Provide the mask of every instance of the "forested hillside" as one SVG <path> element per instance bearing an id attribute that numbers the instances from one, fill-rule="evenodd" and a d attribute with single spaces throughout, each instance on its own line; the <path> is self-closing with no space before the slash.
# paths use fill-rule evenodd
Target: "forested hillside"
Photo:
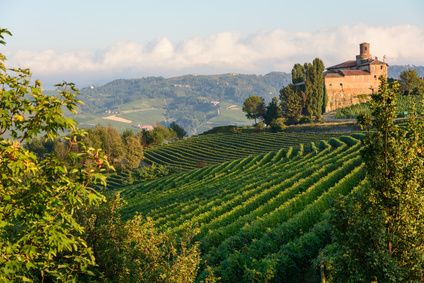
<path id="1" fill-rule="evenodd" d="M 212 75 L 189 75 L 178 77 L 169 78 L 157 77 L 151 77 L 136 79 L 118 79 L 101 86 L 88 87 L 81 90 L 82 95 L 81 98 L 86 102 L 86 107 L 82 107 L 82 111 L 88 109 L 95 112 L 107 109 L 114 109 L 120 105 L 144 98 L 174 99 L 180 97 L 186 97 L 186 99 L 181 99 L 167 104 L 170 109 L 181 107 L 177 104 L 183 103 L 191 105 L 203 100 L 210 101 L 229 100 L 237 103 L 241 103 L 249 96 L 255 94 L 263 97 L 269 100 L 274 96 L 278 96 L 279 90 L 290 81 L 290 74 L 278 72 L 274 72 L 263 76 L 236 74 Z"/>

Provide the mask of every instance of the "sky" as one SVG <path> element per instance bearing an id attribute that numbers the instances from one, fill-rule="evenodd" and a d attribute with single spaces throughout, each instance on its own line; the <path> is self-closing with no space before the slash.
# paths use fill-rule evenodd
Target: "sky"
<path id="1" fill-rule="evenodd" d="M 42 81 L 47 89 L 52 88 L 53 84 L 65 81 L 74 82 L 77 86 L 98 85 L 115 79 L 154 76 L 170 77 L 191 74 L 207 75 L 212 74 L 234 73 L 263 75 L 274 71 L 289 72 L 295 63 L 311 62 L 316 57 L 321 58 L 327 67 L 349 60 L 354 60 L 359 51 L 359 43 L 369 42 L 371 54 L 385 60 L 390 65 L 424 65 L 424 0 L 374 0 L 338 1 L 332 0 L 305 0 L 301 1 L 269 0 L 254 1 L 250 0 L 216 0 L 212 1 L 192 0 L 122 0 L 118 1 L 102 0 L 0 0 L 0 27 L 8 29 L 14 36 L 6 36 L 6 46 L 0 46 L 0 52 L 8 58 L 6 66 L 10 68 L 30 68 L 33 73 L 33 78 Z"/>

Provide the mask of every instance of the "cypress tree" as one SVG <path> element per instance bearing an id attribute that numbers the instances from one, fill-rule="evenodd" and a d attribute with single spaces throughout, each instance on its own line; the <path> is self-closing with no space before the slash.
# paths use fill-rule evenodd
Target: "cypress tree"
<path id="1" fill-rule="evenodd" d="M 312 65 L 312 70 L 310 73 L 310 80 L 312 81 L 313 97 L 313 101 L 312 105 L 313 111 L 315 115 L 318 119 L 321 119 L 322 110 L 324 93 L 324 85 L 323 76 L 322 74 L 324 70 L 324 66 L 323 62 L 319 58 L 315 58 Z"/>
<path id="2" fill-rule="evenodd" d="M 298 63 L 294 65 L 291 72 L 292 74 L 292 83 L 295 84 L 302 82 L 304 82 L 304 68 L 300 63 L 299 65 Z"/>
<path id="3" fill-rule="evenodd" d="M 301 114 L 303 102 L 298 88 L 291 84 L 280 90 L 280 97 L 282 113 L 283 117 L 288 119 L 286 120 L 291 124 L 297 123 Z"/>

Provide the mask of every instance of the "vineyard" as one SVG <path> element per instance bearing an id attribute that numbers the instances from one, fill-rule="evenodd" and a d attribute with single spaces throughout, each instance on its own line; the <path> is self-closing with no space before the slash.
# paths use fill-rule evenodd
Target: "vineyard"
<path id="1" fill-rule="evenodd" d="M 144 153 L 146 162 L 171 166 L 183 170 L 188 170 L 201 167 L 208 165 L 219 164 L 223 162 L 243 158 L 251 155 L 255 155 L 283 149 L 287 150 L 291 147 L 298 151 L 299 144 L 308 144 L 312 142 L 316 143 L 322 140 L 327 140 L 334 137 L 339 137 L 344 134 L 338 133 L 286 133 L 282 132 L 278 133 L 263 132 L 261 133 L 237 134 L 233 133 L 225 134 L 221 133 L 196 136 L 169 144 L 145 149 Z"/>
<path id="2" fill-rule="evenodd" d="M 423 99 L 423 95 L 413 95 L 409 96 L 398 96 L 397 103 L 397 107 L 396 114 L 398 118 L 404 117 L 408 114 L 405 113 L 409 113 L 412 111 L 411 106 L 411 101 L 415 104 L 418 113 L 422 113 L 423 109 L 422 104 Z M 355 118 L 361 113 L 370 113 L 370 109 L 368 103 L 355 104 L 344 108 L 337 109 L 335 113 L 335 117 L 339 119 Z"/>
<path id="3" fill-rule="evenodd" d="M 326 213 L 332 200 L 339 195 L 347 195 L 365 179 L 365 171 L 360 155 L 362 134 L 346 136 L 328 134 L 328 141 L 311 141 L 314 134 L 298 134 L 298 139 L 288 134 L 274 135 L 261 134 L 261 139 L 253 139 L 253 135 L 232 135 L 227 140 L 214 135 L 192 138 L 181 142 L 187 151 L 174 152 L 165 148 L 171 148 L 176 143 L 153 150 L 146 154 L 151 161 L 173 164 L 177 155 L 184 159 L 185 169 L 194 168 L 197 156 L 202 152 L 199 140 L 204 142 L 210 157 L 204 153 L 205 161 L 214 165 L 124 187 L 120 193 L 128 203 L 122 210 L 123 218 L 129 218 L 139 212 L 144 216 L 153 218 L 159 228 L 176 234 L 194 226 L 201 228 L 195 239 L 200 242 L 203 260 L 223 282 L 304 282 L 318 276 L 313 263 L 321 249 L 331 241 Z M 198 280 L 204 279 L 208 271 L 202 264 Z"/>

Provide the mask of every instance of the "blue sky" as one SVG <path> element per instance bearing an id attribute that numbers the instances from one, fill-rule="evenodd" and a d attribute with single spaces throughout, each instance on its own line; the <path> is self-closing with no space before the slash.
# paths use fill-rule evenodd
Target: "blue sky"
<path id="1" fill-rule="evenodd" d="M 9 67 L 30 67 L 36 76 L 48 85 L 66 80 L 82 85 L 92 82 L 106 81 L 118 78 L 134 78 L 154 75 L 167 77 L 191 73 L 210 74 L 233 72 L 255 74 L 263 74 L 273 71 L 289 71 L 294 63 L 304 63 L 320 56 L 327 67 L 345 60 L 354 59 L 359 49 L 358 44 L 365 41 L 371 43 L 371 54 L 380 57 L 386 55 L 389 64 L 407 64 L 424 65 L 424 0 L 382 1 L 318 1 L 314 0 L 296 1 L 251 1 L 247 0 L 183 1 L 158 0 L 154 1 L 42 0 L 0 0 L 0 23 L 2 28 L 8 28 L 14 36 L 7 38 L 7 45 L 0 48 L 0 52 L 7 55 Z"/>

